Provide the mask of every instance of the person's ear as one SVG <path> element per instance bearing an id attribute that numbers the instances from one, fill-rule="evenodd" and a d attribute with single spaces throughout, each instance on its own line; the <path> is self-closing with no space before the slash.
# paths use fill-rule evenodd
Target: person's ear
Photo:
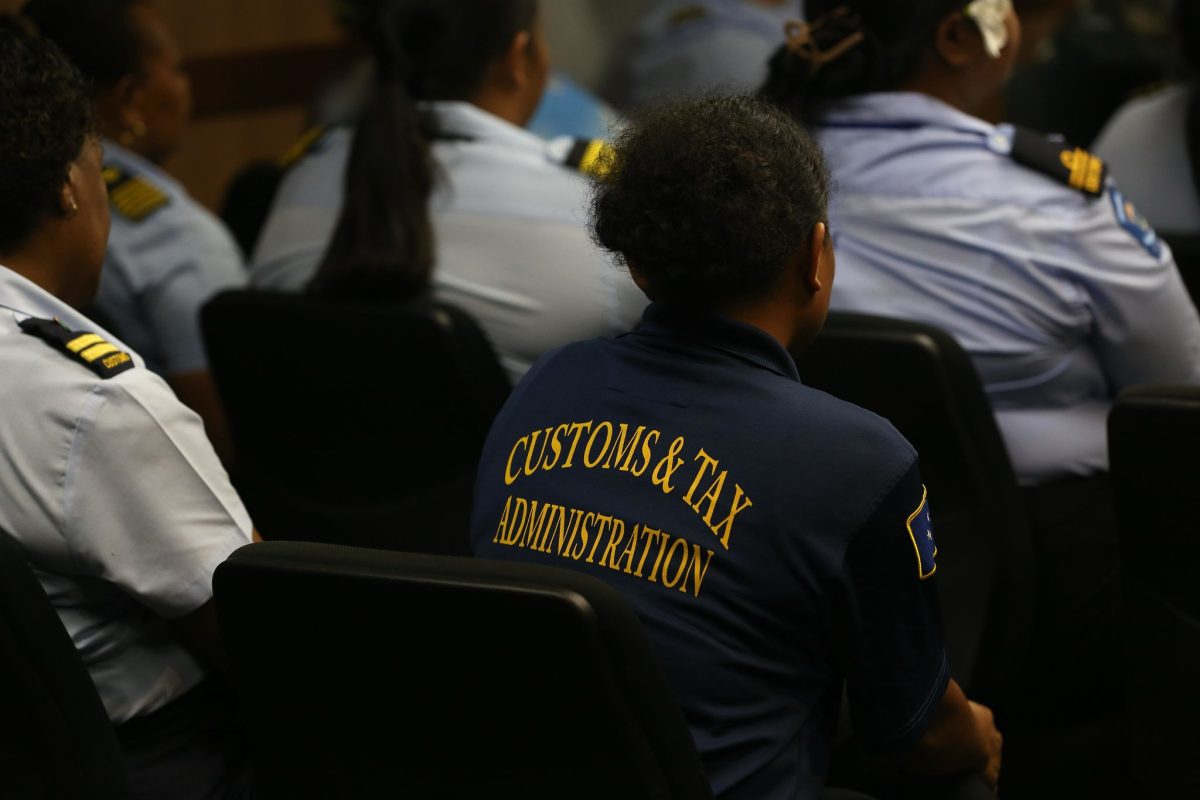
<path id="1" fill-rule="evenodd" d="M 962 68 L 970 65 L 978 56 L 982 49 L 982 37 L 975 23 L 962 13 L 958 12 L 946 16 L 939 24 L 935 33 L 934 45 L 938 55 L 947 65 L 956 68 Z"/>
<path id="2" fill-rule="evenodd" d="M 801 278 L 803 284 L 810 294 L 815 295 L 830 288 L 826 284 L 825 276 L 831 274 L 828 270 L 824 269 L 826 261 L 832 257 L 832 244 L 826 223 L 820 222 L 815 225 L 810 233 L 807 251 L 802 250 Z"/>
<path id="3" fill-rule="evenodd" d="M 651 291 L 650 285 L 643 274 L 632 264 L 628 264 L 627 267 L 633 280 L 639 289 L 652 301 L 654 300 Z"/>
<path id="4" fill-rule="evenodd" d="M 117 123 L 120 129 L 116 136 L 123 144 L 128 145 L 145 134 L 146 130 L 143 112 L 144 93 L 141 82 L 135 75 L 126 75 L 116 82 L 107 92 L 107 104 L 115 113 Z"/>
<path id="5" fill-rule="evenodd" d="M 520 31 L 513 38 L 502 60 L 502 70 L 505 78 L 518 88 L 523 88 L 533 80 L 530 55 L 532 48 L 532 33 L 528 31 Z"/>
<path id="6" fill-rule="evenodd" d="M 77 189 L 79 178 L 79 172 L 75 164 L 71 164 L 67 175 L 60 188 L 59 205 L 59 210 L 63 219 L 68 221 L 74 218 L 79 210 L 79 203 Z"/>

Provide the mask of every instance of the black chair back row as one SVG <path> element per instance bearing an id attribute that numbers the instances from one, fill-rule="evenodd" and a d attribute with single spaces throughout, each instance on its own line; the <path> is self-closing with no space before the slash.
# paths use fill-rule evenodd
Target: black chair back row
<path id="1" fill-rule="evenodd" d="M 559 569 L 299 543 L 271 542 L 243 547 L 216 571 L 215 591 L 222 632 L 244 699 L 256 763 L 259 796 L 266 798 L 386 797 L 439 798 L 486 797 L 561 798 L 711 798 L 704 772 L 684 720 L 635 614 L 619 594 L 595 579 Z"/>
<path id="2" fill-rule="evenodd" d="M 201 320 L 212 369 L 228 417 L 237 455 L 235 480 L 262 534 L 268 538 L 321 541 L 335 530 L 339 543 L 447 554 L 464 554 L 474 476 L 484 437 L 511 387 L 482 331 L 470 317 L 453 307 L 423 299 L 405 304 L 336 302 L 292 294 L 238 291 L 221 294 L 204 307 Z"/>
<path id="3" fill-rule="evenodd" d="M 822 333 L 807 351 L 794 354 L 804 382 L 887 418 L 916 448 L 929 497 L 939 551 L 937 580 L 942 601 L 948 651 L 955 676 L 975 699 L 1001 706 L 1028 664 L 1034 613 L 1033 542 L 1028 515 L 1007 452 L 975 368 L 962 348 L 948 333 L 926 324 L 850 313 L 831 313 Z"/>

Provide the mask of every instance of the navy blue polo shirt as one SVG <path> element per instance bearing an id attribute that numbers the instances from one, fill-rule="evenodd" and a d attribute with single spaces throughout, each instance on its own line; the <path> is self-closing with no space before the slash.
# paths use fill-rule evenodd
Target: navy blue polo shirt
<path id="1" fill-rule="evenodd" d="M 788 352 L 762 330 L 726 318 L 690 315 L 655 303 L 636 330 L 620 337 L 575 343 L 543 357 L 517 387 L 489 433 L 478 476 L 471 539 L 477 556 L 572 568 L 606 581 L 629 598 L 644 623 L 681 704 L 718 798 L 815 798 L 824 778 L 844 680 L 857 733 L 878 750 L 895 752 L 918 739 L 932 718 L 949 680 L 932 577 L 936 552 L 915 451 L 885 420 L 802 384 Z"/>

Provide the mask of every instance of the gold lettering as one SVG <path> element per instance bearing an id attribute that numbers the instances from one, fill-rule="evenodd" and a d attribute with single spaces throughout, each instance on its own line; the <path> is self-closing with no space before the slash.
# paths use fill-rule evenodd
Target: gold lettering
<path id="1" fill-rule="evenodd" d="M 662 584 L 668 588 L 673 588 L 679 583 L 685 572 L 688 560 L 688 542 L 681 538 L 676 538 L 667 553 L 662 570 Z M 679 567 L 672 579 L 668 579 L 668 572 L 671 562 L 675 555 L 677 548 L 682 548 L 682 554 L 679 560 Z"/>
<path id="2" fill-rule="evenodd" d="M 641 453 L 643 460 L 642 466 L 628 470 L 636 477 L 641 477 L 648 469 L 653 458 L 652 446 L 661 438 L 661 432 L 657 430 L 652 430 L 642 442 Z"/>
<path id="3" fill-rule="evenodd" d="M 570 425 L 568 431 L 573 432 L 575 436 L 568 453 L 567 457 L 562 466 L 563 469 L 568 469 L 572 467 L 574 455 L 583 433 L 590 430 L 592 425 L 592 420 L 585 423 L 576 422 Z"/>
<path id="4" fill-rule="evenodd" d="M 494 543 L 499 543 L 502 537 L 507 535 L 508 521 L 513 498 L 511 495 L 507 498 L 496 533 L 492 541 Z"/>
<path id="5" fill-rule="evenodd" d="M 538 471 L 538 463 L 543 457 L 546 449 L 547 441 L 551 429 L 548 428 L 544 431 L 536 431 L 532 433 L 526 452 L 524 472 L 525 476 L 532 476 Z M 536 457 L 532 457 L 535 448 L 539 439 L 541 439 L 541 449 Z"/>
<path id="6" fill-rule="evenodd" d="M 594 563 L 594 554 L 600 543 L 603 530 L 606 525 L 602 524 L 599 530 L 595 531 L 595 540 L 589 553 L 586 559 L 586 563 Z M 586 515 L 594 521 L 602 520 L 606 519 L 611 522 L 611 516 L 606 518 L 594 513 L 590 513 Z M 588 523 L 585 517 L 585 530 Z"/>
<path id="7" fill-rule="evenodd" d="M 507 538 L 501 540 L 502 543 L 511 546 L 516 544 L 521 538 L 528 520 L 528 501 L 520 497 L 516 497 L 512 517 L 510 520 L 509 529 Z"/>
<path id="8" fill-rule="evenodd" d="M 695 597 L 699 596 L 701 586 L 715 551 L 707 550 L 707 557 L 701 566 L 701 556 L 702 548 L 698 545 L 693 544 L 692 558 L 688 564 L 689 572 L 684 576 L 684 580 L 680 587 L 680 591 L 686 593 L 688 589 L 686 580 L 690 576 L 693 580 L 693 593 Z"/>
<path id="9" fill-rule="evenodd" d="M 635 525 L 630 532 L 630 536 L 624 550 L 613 566 L 614 569 L 620 569 L 626 574 L 632 574 L 632 567 L 638 544 L 638 540 L 639 526 Z M 614 526 L 621 520 L 614 520 Z M 621 561 L 625 562 L 624 567 L 620 566 Z M 622 521 L 622 531 L 625 529 Z"/>
<path id="10" fill-rule="evenodd" d="M 729 515 L 715 526 L 710 526 L 713 533 L 718 536 L 723 547 L 728 550 L 732 527 L 735 517 L 753 504 L 750 498 L 746 497 L 741 486 L 735 483 L 735 494 Z M 745 498 L 745 503 L 741 502 Z"/>
<path id="11" fill-rule="evenodd" d="M 624 538 L 624 522 L 618 519 L 613 518 L 608 542 L 598 565 L 602 567 L 606 566 L 615 570 L 619 568 L 615 562 L 617 548 Z"/>
<path id="12" fill-rule="evenodd" d="M 713 482 L 705 493 L 693 507 L 693 510 L 700 514 L 700 508 L 706 499 L 709 503 L 708 508 L 703 517 L 706 524 L 712 529 L 712 517 L 717 503 L 720 498 L 727 475 L 727 471 L 722 471 Z"/>
<path id="13" fill-rule="evenodd" d="M 611 422 L 603 421 L 593 429 L 586 445 L 584 456 L 584 466 L 590 469 L 594 468 L 600 464 L 612 442 L 613 434 L 613 427 Z M 605 431 L 605 443 L 598 456 L 594 459 L 591 458 L 594 443 L 598 435 L 601 431 Z"/>
<path id="14" fill-rule="evenodd" d="M 551 533 L 544 552 L 549 552 L 552 546 L 556 541 L 556 555 L 563 557 L 569 557 L 569 551 L 564 553 L 567 537 L 566 508 L 562 506 L 555 506 L 557 513 L 557 524 L 555 524 L 552 517 L 550 526 L 556 530 L 557 534 Z"/>
<path id="15" fill-rule="evenodd" d="M 541 509 L 539 514 L 539 504 L 538 500 L 532 500 L 530 505 L 529 520 L 522 546 L 534 550 L 542 550 L 542 544 L 549 533 L 545 528 L 547 512 L 552 506 L 546 502 L 541 503 Z"/>
<path id="16" fill-rule="evenodd" d="M 666 456 L 656 466 L 652 476 L 652 482 L 661 488 L 664 494 L 670 494 L 674 488 L 670 481 L 676 471 L 683 463 L 683 459 L 677 457 L 685 445 L 684 437 L 677 437 L 672 443 Z"/>
<path id="17" fill-rule="evenodd" d="M 645 541 L 645 546 L 642 553 L 635 576 L 639 578 L 643 578 L 643 569 L 649 552 L 652 545 L 661 539 L 662 533 L 658 530 L 643 526 L 641 530 Z"/>
<path id="18" fill-rule="evenodd" d="M 577 509 L 571 509 L 572 525 L 567 544 L 568 549 L 575 541 L 577 536 L 580 532 L 584 515 L 583 512 Z M 584 528 L 578 550 L 570 553 L 572 560 L 578 560 L 586 548 L 588 541 L 588 533 Z"/>
<path id="19" fill-rule="evenodd" d="M 568 431 L 570 426 L 567 424 L 560 424 L 554 431 L 553 435 L 550 442 L 550 448 L 553 453 L 553 459 L 548 458 L 542 465 L 542 470 L 550 470 L 555 467 L 562 453 L 562 446 L 560 439 L 562 433 Z"/>
<path id="20" fill-rule="evenodd" d="M 694 460 L 703 462 L 700 466 L 692 483 L 686 494 L 682 498 L 685 503 L 692 505 L 692 497 L 705 473 L 707 469 L 714 475 L 719 464 L 718 460 L 713 458 L 702 448 L 701 448 Z"/>
<path id="21" fill-rule="evenodd" d="M 528 448 L 528 435 L 518 440 L 514 445 L 511 451 L 506 465 L 505 474 L 505 483 L 510 486 L 516 481 L 520 474 L 519 472 L 513 473 L 511 468 L 518 448 L 523 442 Z"/>
<path id="22" fill-rule="evenodd" d="M 660 567 L 662 563 L 664 554 L 666 551 L 671 539 L 670 535 L 663 531 L 660 536 L 658 553 L 649 578 L 650 582 L 658 582 L 657 579 Z"/>
<path id="23" fill-rule="evenodd" d="M 615 459 L 619 470 L 629 471 L 629 464 L 633 457 L 636 448 L 645 430 L 645 426 L 639 426 L 634 433 L 633 437 L 627 444 L 626 437 L 629 427 L 627 423 L 620 423 L 615 447 L 610 450 L 609 457 L 603 466 L 604 469 L 610 469 Z M 624 458 L 624 466 L 620 465 Z"/>

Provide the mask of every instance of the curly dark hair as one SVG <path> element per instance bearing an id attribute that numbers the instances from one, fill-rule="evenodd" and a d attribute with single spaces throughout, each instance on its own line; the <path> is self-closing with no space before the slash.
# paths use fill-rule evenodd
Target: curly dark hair
<path id="1" fill-rule="evenodd" d="M 30 0 L 22 7 L 21 14 L 36 25 L 42 35 L 55 42 L 80 70 L 99 88 L 114 85 L 124 77 L 137 74 L 144 55 L 144 43 L 130 10 L 146 0 Z"/>
<path id="2" fill-rule="evenodd" d="M 90 99 L 85 83 L 74 66 L 53 43 L 37 37 L 17 18 L 0 15 L 0 193 L 0 253 L 9 253 L 27 239 L 45 217 L 59 213 L 60 193 L 71 163 L 77 158 L 93 131 Z"/>
<path id="3" fill-rule="evenodd" d="M 714 311 L 734 303 L 764 297 L 776 286 L 790 256 L 808 241 L 814 225 L 827 219 L 830 178 L 819 146 L 791 116 L 761 100 L 740 95 L 674 102 L 648 110 L 617 139 L 605 179 L 597 184 L 592 205 L 594 241 L 640 275 L 652 300 Z"/>

